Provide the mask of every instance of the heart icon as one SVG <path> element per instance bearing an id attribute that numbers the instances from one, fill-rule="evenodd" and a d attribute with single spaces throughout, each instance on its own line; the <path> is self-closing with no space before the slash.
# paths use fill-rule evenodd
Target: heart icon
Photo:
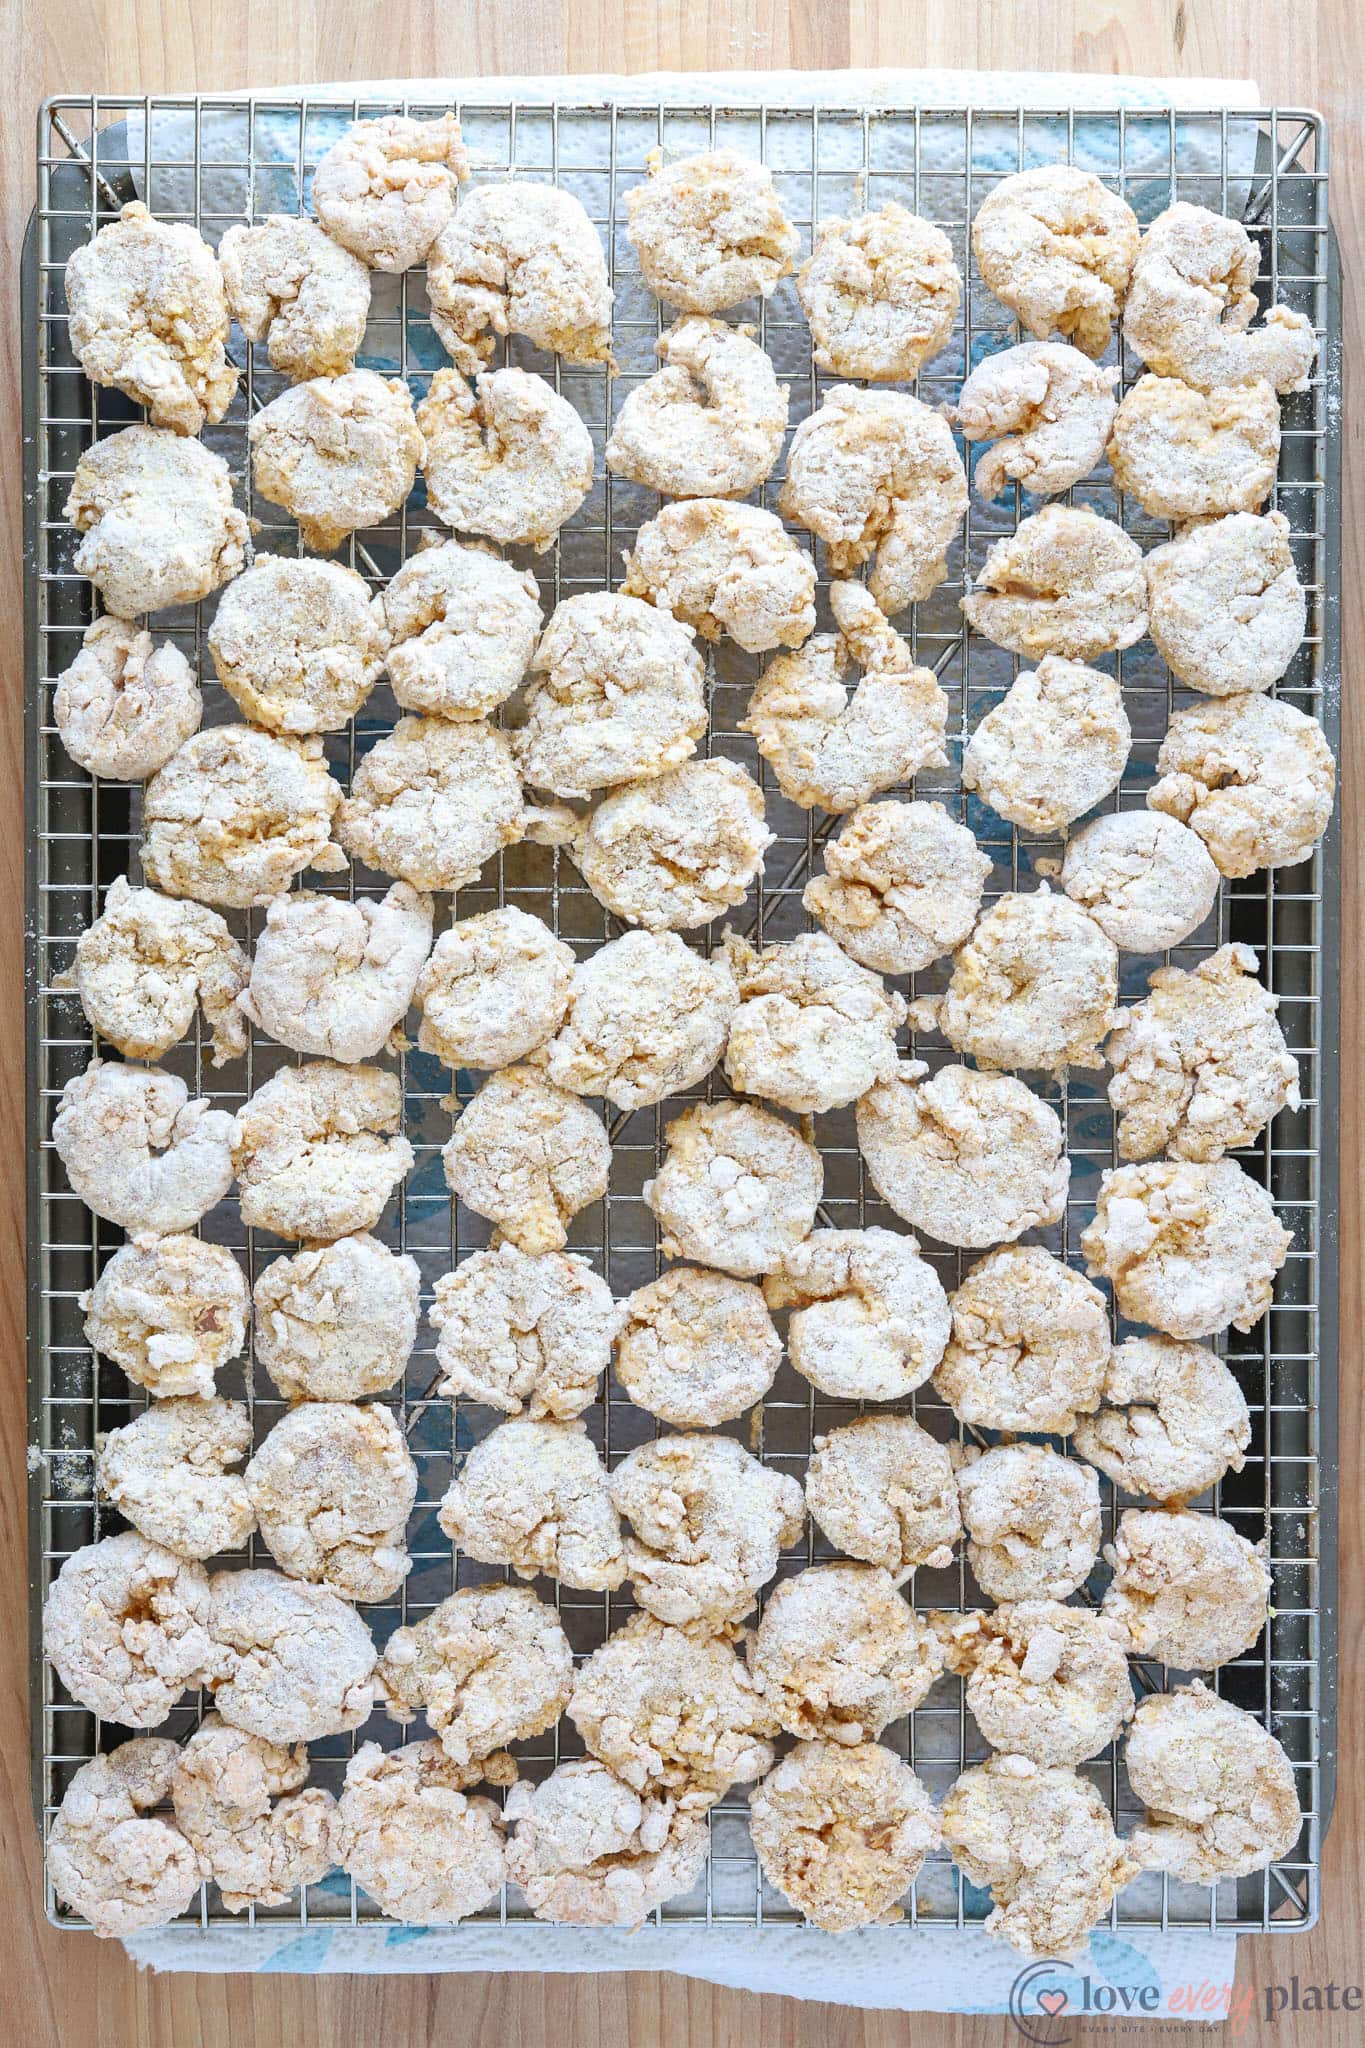
<path id="1" fill-rule="evenodd" d="M 1055 2017 L 1067 2008 L 1068 2000 L 1067 1993 L 1062 1989 L 1039 1993 L 1038 2000 L 1039 2008 L 1051 2017 Z"/>

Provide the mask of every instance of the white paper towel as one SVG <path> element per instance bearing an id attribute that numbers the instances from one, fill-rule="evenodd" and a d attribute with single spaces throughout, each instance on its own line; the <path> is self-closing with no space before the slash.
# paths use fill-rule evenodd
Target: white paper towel
<path id="1" fill-rule="evenodd" d="M 657 72 L 630 76 L 586 74 L 430 79 L 372 80 L 269 89 L 256 95 L 265 104 L 307 92 L 309 99 L 444 101 L 513 97 L 536 102 L 614 100 L 620 104 L 686 103 L 749 106 L 759 104 L 807 106 L 814 104 L 1056 109 L 1172 106 L 1178 109 L 1244 108 L 1261 104 L 1258 88 L 1252 81 L 1210 78 L 1188 79 L 1036 72 L 992 72 L 881 68 L 858 70 L 689 73 Z"/>
<path id="2" fill-rule="evenodd" d="M 857 2007 L 973 2013 L 1037 2012 L 1039 1988 L 1068 1995 L 1057 2026 L 1087 2009 L 1111 2015 L 1215 2021 L 1226 2017 L 1233 1994 L 1235 1936 L 1202 1928 L 1096 1931 L 1083 1958 L 1041 1975 L 1006 1946 L 979 1933 L 930 1926 L 872 1929 L 834 1938 L 800 1926 L 663 1925 L 635 1932 L 496 1923 L 441 1928 L 264 1921 L 253 1927 L 178 1925 L 132 1937 L 124 1945 L 138 1965 L 173 1971 L 322 1974 L 359 1973 L 672 1971 L 721 1985 Z M 270 89 L 257 96 L 268 107 L 307 91 L 310 102 L 495 100 L 697 104 L 710 101 L 734 107 L 820 104 L 1049 109 L 1244 108 L 1261 104 L 1251 81 L 1091 77 L 1067 74 L 880 70 L 858 71 L 380 80 Z M 142 150 L 129 116 L 133 163 Z M 1233 166 L 1245 179 L 1251 164 Z"/>
<path id="3" fill-rule="evenodd" d="M 1084 1957 L 1070 1965 L 1030 1966 L 1009 1948 L 975 1930 L 949 1932 L 929 1927 L 866 1930 L 834 1937 L 803 1927 L 663 1926 L 628 1934 L 613 1930 L 471 1924 L 456 1928 L 422 1929 L 380 1923 L 334 1928 L 265 1923 L 253 1928 L 175 1926 L 129 1938 L 124 1945 L 138 1965 L 173 1971 L 328 1974 L 672 1971 L 719 1985 L 852 2007 L 1040 2017 L 1039 1992 L 1066 1994 L 1057 2039 L 1083 2011 L 1211 2023 L 1226 2018 L 1234 1992 L 1236 1937 L 1197 1928 L 1117 1936 L 1097 1930 Z"/>

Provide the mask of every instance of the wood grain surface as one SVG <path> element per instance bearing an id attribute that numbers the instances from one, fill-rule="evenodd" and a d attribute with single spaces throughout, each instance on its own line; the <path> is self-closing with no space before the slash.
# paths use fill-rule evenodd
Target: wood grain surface
<path id="1" fill-rule="evenodd" d="M 21 819 L 22 716 L 18 255 L 33 196 L 33 123 L 42 97 L 59 91 L 217 90 L 358 78 L 531 72 L 930 66 L 1254 77 L 1268 100 L 1321 107 L 1332 123 L 1333 209 L 1345 269 L 1346 483 L 1342 612 L 1347 681 L 1341 781 L 1346 840 L 1343 940 L 1343 1148 L 1341 1755 L 1336 1816 L 1327 1844 L 1321 1925 L 1303 1937 L 1250 1939 L 1239 1945 L 1239 1984 L 1365 1982 L 1365 1859 L 1362 1855 L 1362 1509 L 1354 1479 L 1361 1438 L 1357 1345 L 1361 1314 L 1358 1166 L 1363 1055 L 1358 821 L 1365 743 L 1355 692 L 1365 688 L 1365 468 L 1356 379 L 1365 309 L 1365 9 L 1359 0 L 951 0 L 928 6 L 890 0 L 320 0 L 0 0 L 0 50 L 10 78 L 2 133 L 0 235 L 6 309 L 0 324 L 0 493 L 5 537 L 0 552 L 0 766 L 14 821 Z M 724 1991 L 670 1976 L 302 1978 L 139 1977 L 117 1944 L 55 1934 L 45 1923 L 28 1787 L 23 1236 L 23 1176 L 14 1163 L 0 1182 L 0 1880 L 0 2034 L 19 2048 L 313 2048 L 422 2048 L 441 2041 L 474 2048 L 625 2048 L 625 2043 L 756 2048 L 982 2048 L 1020 2038 L 1007 2021 L 852 2011 Z M 23 1149 L 22 836 L 14 823 L 0 838 L 0 1156 L 18 1162 Z M 1254 2017 L 1239 2039 L 1341 2048 L 1361 2041 L 1359 2015 L 1307 2015 L 1274 2026 Z M 1170 2030 L 1095 2021 L 1071 2037 L 1087 2044 L 1120 2033 L 1146 2044 Z"/>

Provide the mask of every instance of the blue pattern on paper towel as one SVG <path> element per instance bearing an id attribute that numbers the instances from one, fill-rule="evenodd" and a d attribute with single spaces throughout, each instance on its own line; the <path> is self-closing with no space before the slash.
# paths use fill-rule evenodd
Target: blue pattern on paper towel
<path id="1" fill-rule="evenodd" d="M 306 1932 L 292 1937 L 283 1947 L 273 1952 L 260 1966 L 262 1970 L 291 1974 L 316 1974 L 322 1969 L 333 1939 L 333 1930 L 324 1928 L 311 1928 Z"/>
<path id="2" fill-rule="evenodd" d="M 961 1879 L 961 1887 L 963 1916 L 968 1923 L 980 1924 L 993 1909 L 993 1900 L 989 1890 L 972 1884 L 964 1875 Z"/>
<path id="3" fill-rule="evenodd" d="M 1141 1990 L 1147 1988 L 1161 1989 L 1161 1976 L 1148 1958 L 1128 1940 L 1119 1938 L 1107 1930 L 1097 1928 L 1090 1938 L 1090 1954 L 1106 1980 Z"/>

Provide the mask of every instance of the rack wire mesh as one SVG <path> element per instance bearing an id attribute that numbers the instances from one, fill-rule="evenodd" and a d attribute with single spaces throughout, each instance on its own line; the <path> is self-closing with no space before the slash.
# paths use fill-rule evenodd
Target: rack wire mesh
<path id="1" fill-rule="evenodd" d="M 39 1653 L 38 1614 L 49 1581 L 72 1550 L 121 1525 L 93 1485 L 95 1441 L 143 1405 L 120 1372 L 86 1345 L 78 1302 L 120 1240 L 69 1192 L 49 1134 L 57 1096 L 97 1049 L 77 1001 L 53 987 L 114 876 L 138 873 L 140 789 L 95 781 L 74 767 L 55 736 L 51 695 L 93 612 L 61 511 L 78 454 L 140 411 L 81 377 L 66 335 L 65 258 L 132 196 L 218 240 L 232 222 L 307 207 L 312 168 L 351 118 L 398 110 L 396 103 L 262 96 L 223 99 L 62 96 L 42 109 L 25 301 L 28 536 L 29 1140 L 35 1810 L 45 1831 L 76 1768 L 118 1737 L 68 1697 Z M 1277 693 L 1337 729 L 1337 311 L 1323 122 L 1305 110 L 957 110 L 714 104 L 512 103 L 489 97 L 457 104 L 477 178 L 551 178 L 583 201 L 611 252 L 619 378 L 563 365 L 514 338 L 506 358 L 550 377 L 589 423 L 599 455 L 596 485 L 549 555 L 530 557 L 546 602 L 620 581 L 622 550 L 659 501 L 604 474 L 600 450 L 623 395 L 651 370 L 663 313 L 642 285 L 624 230 L 623 192 L 645 175 L 647 154 L 729 143 L 764 159 L 807 248 L 813 222 L 896 197 L 946 230 L 968 285 L 956 334 L 914 387 L 930 404 L 953 398 L 967 369 L 1018 334 L 970 265 L 969 220 L 998 177 L 1036 162 L 1073 161 L 1100 172 L 1146 219 L 1179 196 L 1241 216 L 1261 249 L 1264 293 L 1308 314 L 1323 347 L 1309 390 L 1286 399 L 1278 505 L 1309 597 L 1309 635 Z M 1254 1418 L 1248 1462 L 1203 1502 L 1268 1550 L 1274 1614 L 1257 1646 L 1217 1674 L 1218 1690 L 1267 1721 L 1293 1758 L 1306 1823 L 1296 1851 L 1270 1870 L 1207 1890 L 1144 1876 L 1114 1903 L 1111 1926 L 1305 1927 L 1316 1917 L 1320 1845 L 1332 1795 L 1337 851 L 1334 828 L 1311 862 L 1223 886 L 1209 923 L 1168 958 L 1187 965 L 1230 938 L 1254 944 L 1302 1073 L 1303 1100 L 1239 1159 L 1270 1191 L 1295 1240 L 1266 1319 L 1225 1346 Z M 1017 495 L 992 506 L 973 499 L 945 584 L 901 625 L 950 698 L 950 763 L 915 784 L 968 822 L 993 859 L 988 896 L 1018 887 L 1061 847 L 1008 827 L 958 781 L 962 742 L 1020 664 L 961 627 L 962 576 L 1031 506 Z M 455 1463 L 498 1417 L 436 1396 L 433 1347 L 425 1324 L 404 1384 L 391 1395 L 420 1473 L 410 1576 L 394 1604 L 364 1611 L 378 1638 L 489 1571 L 453 1555 L 434 1518 Z M 767 941 L 807 928 L 800 894 L 836 821 L 788 804 L 737 724 L 760 664 L 728 643 L 708 652 L 712 751 L 742 761 L 762 782 L 775 841 L 755 892 L 731 922 Z M 417 1165 L 377 1233 L 418 1260 L 426 1306 L 436 1278 L 488 1238 L 488 1226 L 447 1194 L 437 1154 L 450 1128 L 445 1070 L 411 1049 L 398 1060 Z M 614 1155 L 609 1196 L 574 1222 L 571 1238 L 622 1295 L 660 1270 L 653 1221 L 640 1196 L 681 1098 L 633 1115 L 608 1112 Z M 462 916 L 511 902 L 544 917 L 581 954 L 617 932 L 562 851 L 527 846 L 503 853 L 451 908 Z M 757 1870 L 740 1797 L 714 1809 L 706 1875 L 660 1918 L 755 1925 L 797 1917 Z M 1062 1083 L 1029 1076 L 1062 1115 L 1074 1171 L 1065 1218 L 1041 1240 L 1072 1262 L 1115 1139 L 1102 1079 L 1074 1073 Z M 362 362 L 404 376 L 418 396 L 441 361 L 419 271 L 377 285 Z M 298 548 L 294 524 L 253 494 L 245 430 L 283 381 L 234 330 L 243 383 L 227 418 L 203 437 L 226 458 L 262 551 Z M 758 1416 L 729 1426 L 778 1468 L 802 1473 L 813 1437 L 860 1411 L 815 1391 L 785 1363 Z M 940 1798 L 963 1766 L 987 1754 L 953 1678 L 942 1679 L 915 1713 L 886 1734 Z M 1115 806 L 1141 805 L 1179 688 L 1145 641 L 1115 658 L 1135 741 Z M 793 427 L 828 388 L 789 279 L 768 302 L 743 309 L 791 390 Z M 844 1113 L 819 1118 L 828 1225 L 885 1222 Z M 210 1070 L 199 1030 L 163 1063 L 229 1108 L 293 1056 L 256 1034 L 242 1065 Z M 990 1905 L 941 1855 L 930 1860 L 905 1903 L 908 1920 L 952 1930 L 981 1921 Z M 344 555 L 379 588 L 434 521 L 417 494 L 390 523 L 353 539 Z M 587 1420 L 610 1465 L 659 1428 L 612 1380 Z M 235 716 L 205 650 L 213 603 L 158 616 L 204 680 L 208 724 Z M 338 1873 L 263 1920 L 344 1923 L 375 1916 L 372 1902 Z M 580 1657 L 630 1609 L 629 1597 L 577 1594 L 546 1583 Z M 220 1392 L 247 1400 L 257 1443 L 285 1405 L 252 1357 L 220 1377 Z M 229 1199 L 202 1226 L 256 1274 L 286 1246 L 244 1227 Z M 1123 500 L 1102 470 L 1071 493 L 1151 546 L 1169 531 Z M 341 780 L 397 713 L 384 689 L 327 751 Z M 962 1557 L 913 1583 L 918 1608 L 982 1604 Z M 355 1741 L 404 1739 L 380 1717 L 359 1735 L 314 1744 L 314 1780 L 336 1789 Z M 1084 1768 L 1125 1826 L 1138 1810 L 1112 1750 Z M 520 1750 L 523 1771 L 540 1776 L 577 1744 L 568 1722 Z M 902 1405 L 943 1439 L 964 1434 L 929 1386 Z M 813 1524 L 780 1572 L 833 1554 Z M 1155 960 L 1123 957 L 1123 997 L 1139 997 Z M 950 1287 L 970 1259 L 932 1243 L 925 1249 Z M 357 870 L 339 889 L 380 894 L 387 879 Z M 522 1920 L 521 1896 L 508 1890 L 485 1917 Z M 208 1886 L 194 1915 L 206 1926 L 228 1916 Z M 183 1737 L 202 1711 L 187 1698 L 166 1731 Z M 942 966 L 900 985 L 911 996 L 943 986 Z M 1124 1502 L 1103 1482 L 1106 1540 Z M 1113 357 L 1125 388 L 1137 372 L 1116 336 Z M 1160 1689 L 1172 1674 L 1136 1665 L 1139 1686 Z M 933 1038 L 914 1047 L 933 1066 L 950 1056 Z M 244 939 L 261 926 L 256 912 L 230 914 Z M 48 1890 L 49 1918 L 81 1925 Z M 782 464 L 760 496 L 774 503 Z M 480 1077 L 458 1075 L 461 1102 Z"/>

